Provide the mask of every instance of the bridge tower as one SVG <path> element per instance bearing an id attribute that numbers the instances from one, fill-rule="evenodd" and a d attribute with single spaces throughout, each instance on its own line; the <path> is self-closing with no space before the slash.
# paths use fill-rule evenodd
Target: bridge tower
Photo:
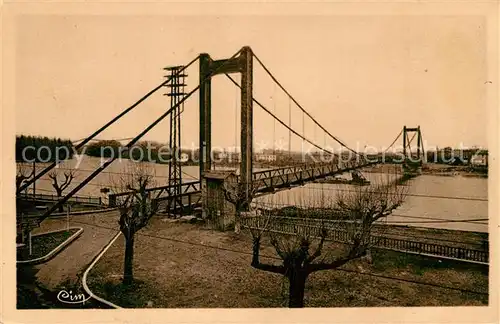
<path id="1" fill-rule="evenodd" d="M 405 126 L 403 128 L 403 157 L 404 155 L 403 167 L 405 171 L 414 172 L 422 166 L 426 159 L 425 154 L 420 126 L 412 128 Z M 411 145 L 414 141 L 416 136 L 417 144 L 416 151 L 412 151 L 412 147 Z M 411 138 L 409 134 L 413 134 Z"/>
<path id="2" fill-rule="evenodd" d="M 250 197 L 252 180 L 253 124 L 253 54 L 251 48 L 247 46 L 241 49 L 238 55 L 233 58 L 216 60 L 212 59 L 209 54 L 205 53 L 200 54 L 199 76 L 200 80 L 199 109 L 200 118 L 199 131 L 200 136 L 199 139 L 200 180 L 203 180 L 205 174 L 210 171 L 212 166 L 211 151 L 211 78 L 218 74 L 241 73 L 241 113 L 240 117 L 241 127 L 240 140 L 241 138 L 241 156 L 239 181 L 243 185 L 246 198 Z"/>

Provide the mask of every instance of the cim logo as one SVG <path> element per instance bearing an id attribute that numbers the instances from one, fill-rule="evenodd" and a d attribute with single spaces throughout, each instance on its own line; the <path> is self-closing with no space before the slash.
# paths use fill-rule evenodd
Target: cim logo
<path id="1" fill-rule="evenodd" d="M 65 290 L 61 290 L 57 295 L 57 299 L 61 302 L 67 304 L 76 304 L 83 303 L 91 298 L 90 296 L 86 297 L 84 293 L 75 293 L 74 294 L 72 290 L 67 291 Z"/>

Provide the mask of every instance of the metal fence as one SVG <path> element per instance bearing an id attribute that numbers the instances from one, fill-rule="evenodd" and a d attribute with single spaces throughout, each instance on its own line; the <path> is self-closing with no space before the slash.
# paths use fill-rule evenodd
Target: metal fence
<path id="1" fill-rule="evenodd" d="M 258 216 L 256 217 L 243 217 L 241 221 L 243 227 L 290 235 L 309 235 L 315 237 L 320 237 L 323 230 L 327 230 L 327 239 L 335 242 L 344 243 L 349 243 L 352 239 L 349 232 L 339 228 L 339 222 L 325 221 L 314 219 L 296 219 L 289 217 L 272 217 L 270 222 L 267 217 Z M 451 258 L 473 262 L 484 263 L 489 263 L 489 254 L 487 250 L 480 250 L 434 243 L 396 238 L 380 235 L 371 235 L 370 242 L 372 246 L 378 248 L 409 253 L 422 254 L 440 257 Z"/>
<path id="2" fill-rule="evenodd" d="M 59 199 L 63 198 L 53 194 L 46 194 L 20 193 L 18 197 L 26 200 L 45 201 L 49 201 L 51 202 L 61 200 Z M 102 197 L 82 196 L 73 196 L 68 199 L 68 202 L 72 202 L 77 203 L 95 205 L 102 205 Z"/>

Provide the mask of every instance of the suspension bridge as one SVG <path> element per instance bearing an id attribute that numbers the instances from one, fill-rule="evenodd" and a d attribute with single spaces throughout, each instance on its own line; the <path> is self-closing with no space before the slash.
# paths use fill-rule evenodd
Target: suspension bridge
<path id="1" fill-rule="evenodd" d="M 214 211 L 208 207 L 210 201 L 219 204 L 218 212 L 224 209 L 223 185 L 227 180 L 236 183 L 246 198 L 250 199 L 256 195 L 268 194 L 280 189 L 303 185 L 315 180 L 384 162 L 379 155 L 369 157 L 351 148 L 328 130 L 315 119 L 282 84 L 250 47 L 245 46 L 228 58 L 224 59 L 213 59 L 206 52 L 198 55 L 185 65 L 173 66 L 165 68 L 165 80 L 96 131 L 86 138 L 74 142 L 77 151 L 92 141 L 96 141 L 98 135 L 160 90 L 167 89 L 166 95 L 170 98 L 170 107 L 135 137 L 119 139 L 128 143 L 123 148 L 130 151 L 149 132 L 162 121 L 166 119 L 170 122 L 169 144 L 170 153 L 168 179 L 165 185 L 148 189 L 167 212 L 172 213 L 182 212 L 186 207 L 201 207 L 206 215 Z M 212 78 L 218 75 L 225 75 L 240 93 L 240 134 L 241 156 L 239 160 L 239 172 L 232 174 L 222 174 L 214 170 L 212 143 Z M 254 170 L 253 163 L 255 154 L 253 142 L 254 134 L 254 111 L 256 107 L 268 114 L 275 122 L 285 128 L 289 134 L 289 143 L 292 135 L 315 148 L 322 154 L 320 161 L 310 161 L 299 163 L 292 163 L 284 167 L 260 171 Z M 302 113 L 302 124 L 306 117 L 329 138 L 343 147 L 341 153 L 336 153 L 305 135 L 302 126 L 302 132 L 293 127 L 290 113 L 288 123 L 278 117 L 275 111 L 266 106 L 253 93 L 253 70 L 256 62 Z M 181 147 L 181 122 L 186 103 L 197 91 L 199 95 L 199 175 L 197 181 L 183 181 L 182 162 L 179 158 Z M 425 160 L 425 155 L 420 127 L 404 127 L 392 143 L 383 153 L 387 152 L 403 137 L 403 149 L 401 162 L 406 168 L 417 167 Z M 68 193 L 47 209 L 37 220 L 41 222 L 69 200 L 119 157 L 114 155 L 103 163 Z M 187 92 L 187 69 L 195 63 L 199 63 L 199 84 Z M 18 195 L 56 166 L 55 161 L 23 184 L 17 191 Z M 125 192 L 110 195 L 109 203 L 112 207 L 120 197 L 129 194 Z M 416 151 L 410 146 L 416 136 L 417 142 Z M 240 74 L 240 82 L 236 81 L 230 74 Z"/>

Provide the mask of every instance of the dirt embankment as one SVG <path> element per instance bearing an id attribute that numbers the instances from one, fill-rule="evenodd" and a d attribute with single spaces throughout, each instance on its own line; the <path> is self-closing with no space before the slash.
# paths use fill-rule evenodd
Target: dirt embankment
<path id="1" fill-rule="evenodd" d="M 381 173 L 396 174 L 394 173 L 402 174 L 403 170 L 401 165 L 391 164 L 376 164 L 362 169 L 362 172 L 375 173 Z"/>

